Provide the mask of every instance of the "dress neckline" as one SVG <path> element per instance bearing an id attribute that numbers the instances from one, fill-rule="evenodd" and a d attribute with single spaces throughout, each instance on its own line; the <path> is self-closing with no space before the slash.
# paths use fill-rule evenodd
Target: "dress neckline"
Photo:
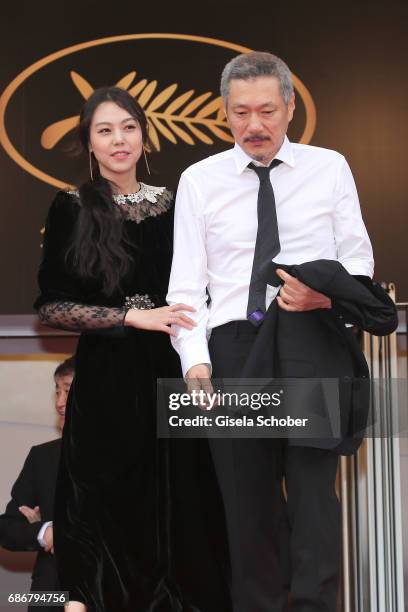
<path id="1" fill-rule="evenodd" d="M 151 186 L 144 183 L 140 182 L 140 190 L 134 193 L 124 194 L 117 194 L 113 195 L 113 199 L 115 203 L 120 204 L 127 203 L 136 204 L 144 200 L 146 200 L 152 203 L 157 203 L 157 196 L 162 195 L 166 188 L 162 187 Z"/>
<path id="2" fill-rule="evenodd" d="M 140 188 L 138 192 L 129 194 L 118 194 L 112 196 L 113 203 L 121 212 L 126 220 L 132 221 L 139 223 L 150 217 L 156 217 L 168 211 L 172 206 L 173 196 L 173 192 L 164 187 L 153 186 L 140 182 Z M 67 192 L 80 202 L 80 195 L 78 190 L 72 190 Z"/>

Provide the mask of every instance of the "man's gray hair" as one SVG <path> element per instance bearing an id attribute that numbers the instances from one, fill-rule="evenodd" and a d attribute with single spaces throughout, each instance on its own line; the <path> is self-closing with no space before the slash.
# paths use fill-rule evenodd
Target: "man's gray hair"
<path id="1" fill-rule="evenodd" d="M 259 52 L 258 51 L 241 54 L 232 59 L 225 67 L 222 73 L 221 80 L 221 95 L 226 102 L 230 91 L 229 90 L 231 80 L 236 79 L 248 80 L 266 76 L 272 76 L 277 78 L 279 82 L 281 96 L 287 106 L 294 91 L 291 73 L 286 63 L 278 57 L 267 52 Z"/>

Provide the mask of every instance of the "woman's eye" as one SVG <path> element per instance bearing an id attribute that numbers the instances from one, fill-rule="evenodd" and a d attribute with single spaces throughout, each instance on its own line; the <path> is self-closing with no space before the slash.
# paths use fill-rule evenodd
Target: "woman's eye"
<path id="1" fill-rule="evenodd" d="M 109 131 L 109 129 L 107 128 L 103 128 L 97 132 L 101 134 L 102 134 L 110 132 Z"/>
<path id="2" fill-rule="evenodd" d="M 135 129 L 136 126 L 132 124 L 130 124 L 126 126 L 127 131 L 128 130 L 132 130 Z"/>

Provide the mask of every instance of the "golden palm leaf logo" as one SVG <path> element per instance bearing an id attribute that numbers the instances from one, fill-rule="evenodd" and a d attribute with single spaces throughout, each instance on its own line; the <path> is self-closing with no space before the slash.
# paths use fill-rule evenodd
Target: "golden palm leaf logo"
<path id="1" fill-rule="evenodd" d="M 175 83 L 170 85 L 158 92 L 158 81 L 142 79 L 134 83 L 137 72 L 133 71 L 121 78 L 116 84 L 129 92 L 138 102 L 145 111 L 148 121 L 150 139 L 154 148 L 159 151 L 161 147 L 161 141 L 162 137 L 177 145 L 177 138 L 189 145 L 193 145 L 198 141 L 211 146 L 214 142 L 213 136 L 231 144 L 233 139 L 229 130 L 224 113 L 221 95 L 216 97 L 210 92 L 195 95 L 195 90 L 189 90 L 181 94 L 177 92 L 179 85 Z M 69 132 L 78 125 L 79 116 L 73 116 L 53 123 L 44 130 L 41 137 L 41 143 L 44 148 L 51 149 Z M 71 72 L 70 76 L 74 84 L 86 101 L 95 90 L 84 77 L 75 72 Z"/>

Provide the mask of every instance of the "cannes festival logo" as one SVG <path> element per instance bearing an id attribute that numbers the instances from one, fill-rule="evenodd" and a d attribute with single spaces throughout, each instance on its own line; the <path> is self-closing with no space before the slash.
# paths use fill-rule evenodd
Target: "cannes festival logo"
<path id="1" fill-rule="evenodd" d="M 130 65 L 129 46 L 122 55 L 116 55 L 118 77 L 114 83 L 130 92 L 144 109 L 148 118 L 150 139 L 155 149 L 161 150 L 164 140 L 175 145 L 192 146 L 198 144 L 209 147 L 221 141 L 229 144 L 233 142 L 225 117 L 221 97 L 215 93 L 219 74 L 214 74 L 214 88 L 210 92 L 200 85 L 200 71 L 196 71 L 194 88 L 183 87 L 183 72 L 171 57 L 172 45 L 178 44 L 198 46 L 202 45 L 228 53 L 228 59 L 239 53 L 251 51 L 247 47 L 221 40 L 186 34 L 146 33 L 110 37 L 81 43 L 58 51 L 39 60 L 21 72 L 6 88 L 0 98 L 0 142 L 7 153 L 20 167 L 40 180 L 59 188 L 65 188 L 70 181 L 63 180 L 44 170 L 26 153 L 22 154 L 10 137 L 7 122 L 9 108 L 24 86 L 32 86 L 32 79 L 42 75 L 45 69 L 58 65 L 64 76 L 64 87 L 74 88 L 85 100 L 93 93 L 92 75 L 69 67 L 69 62 L 81 54 L 89 54 L 108 45 L 135 45 L 135 53 L 137 57 L 137 45 L 148 42 L 160 47 L 160 62 L 167 61 L 166 74 L 174 74 L 173 82 L 160 83 L 154 74 L 155 50 L 140 56 L 149 58 L 148 66 L 141 65 L 141 60 Z M 37 146 L 36 159 L 43 159 L 46 151 L 57 154 L 58 145 L 78 124 L 78 115 L 74 113 L 58 116 L 58 104 L 43 121 L 39 132 L 33 134 L 34 142 L 26 144 L 24 151 Z M 299 99 L 304 105 L 304 126 L 297 141 L 304 143 L 310 142 L 316 126 L 316 110 L 311 94 L 299 78 L 293 75 L 299 108 Z M 53 84 L 44 79 L 49 90 L 44 92 L 44 99 L 53 95 Z M 209 64 L 204 70 L 211 75 L 212 68 Z M 86 70 L 90 71 L 88 58 Z M 67 88 L 67 95 L 73 93 Z M 183 48 L 184 53 L 189 51 Z"/>

